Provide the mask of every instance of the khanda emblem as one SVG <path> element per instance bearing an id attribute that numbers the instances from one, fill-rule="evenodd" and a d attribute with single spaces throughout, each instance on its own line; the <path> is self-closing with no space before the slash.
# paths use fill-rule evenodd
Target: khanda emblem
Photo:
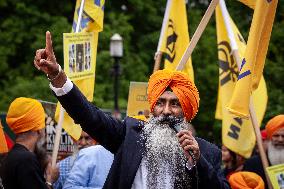
<path id="1" fill-rule="evenodd" d="M 218 63 L 219 61 L 219 68 L 221 69 L 219 73 L 220 83 L 221 86 L 225 85 L 226 83 L 230 81 L 234 82 L 237 81 L 238 73 L 238 67 L 233 57 L 234 56 L 230 54 L 231 50 L 231 48 L 228 42 L 226 41 L 221 41 L 218 45 L 218 50 L 219 58 Z"/>
<path id="2" fill-rule="evenodd" d="M 167 51 L 165 55 L 165 59 L 166 59 L 171 63 L 173 63 L 174 60 L 176 55 L 176 51 L 175 46 L 178 36 L 175 32 L 174 24 L 173 20 L 169 19 L 168 30 L 168 34 L 166 43 L 166 47 Z"/>

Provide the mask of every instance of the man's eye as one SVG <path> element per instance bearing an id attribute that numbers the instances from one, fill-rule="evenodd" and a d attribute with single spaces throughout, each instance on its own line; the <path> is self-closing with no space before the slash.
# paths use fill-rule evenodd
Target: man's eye
<path id="1" fill-rule="evenodd" d="M 157 101 L 156 105 L 161 106 L 163 103 L 161 101 Z"/>
<path id="2" fill-rule="evenodd" d="M 180 103 L 178 102 L 174 102 L 173 101 L 172 106 L 180 106 Z"/>

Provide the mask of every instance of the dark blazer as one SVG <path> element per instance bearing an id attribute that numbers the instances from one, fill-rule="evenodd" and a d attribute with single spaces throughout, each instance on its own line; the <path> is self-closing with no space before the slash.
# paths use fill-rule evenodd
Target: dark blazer
<path id="1" fill-rule="evenodd" d="M 119 188 L 120 189 L 130 189 L 134 180 L 137 171 L 141 162 L 144 145 L 141 141 L 141 130 L 145 122 L 132 118 L 128 117 L 123 121 L 117 120 L 105 114 L 95 106 L 86 100 L 86 99 L 74 84 L 74 86 L 71 91 L 65 95 L 57 97 L 60 102 L 70 116 L 74 119 L 75 123 L 80 124 L 84 131 L 94 138 L 103 146 L 114 154 L 114 160 L 108 176 L 104 185 L 104 188 L 113 189 Z M 223 175 L 220 167 L 221 161 L 221 152 L 216 146 L 202 139 L 197 138 L 201 153 L 201 158 L 197 164 L 199 179 L 199 188 L 204 189 L 208 188 L 213 189 L 217 189 L 230 188 L 228 183 Z M 195 174 L 193 169 L 190 174 Z"/>

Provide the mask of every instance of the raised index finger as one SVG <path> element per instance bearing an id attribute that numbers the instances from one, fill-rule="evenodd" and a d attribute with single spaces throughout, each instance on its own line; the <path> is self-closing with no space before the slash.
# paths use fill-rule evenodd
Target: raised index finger
<path id="1" fill-rule="evenodd" d="M 48 30 L 46 33 L 46 48 L 45 48 L 48 55 L 49 55 L 53 54 L 53 50 L 52 43 L 51 34 Z"/>

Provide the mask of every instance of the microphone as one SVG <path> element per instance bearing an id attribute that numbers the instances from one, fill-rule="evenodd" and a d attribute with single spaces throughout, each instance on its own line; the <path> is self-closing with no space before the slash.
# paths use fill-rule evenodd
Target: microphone
<path id="1" fill-rule="evenodd" d="M 178 123 L 174 124 L 170 124 L 170 127 L 177 133 L 181 131 L 182 130 L 180 124 Z M 192 150 L 190 149 L 189 148 L 188 152 L 191 157 L 193 161 L 193 168 L 196 164 L 196 159 L 194 154 Z"/>
<path id="2" fill-rule="evenodd" d="M 190 149 L 189 148 L 188 152 L 191 157 L 193 161 L 193 166 L 195 169 L 196 186 L 197 189 L 199 188 L 199 177 L 198 170 L 196 164 L 197 162 L 194 154 L 192 150 Z M 182 130 L 181 126 L 182 120 L 178 120 L 180 121 L 173 123 L 175 122 L 170 122 L 169 125 L 176 133 L 180 132 Z"/>

